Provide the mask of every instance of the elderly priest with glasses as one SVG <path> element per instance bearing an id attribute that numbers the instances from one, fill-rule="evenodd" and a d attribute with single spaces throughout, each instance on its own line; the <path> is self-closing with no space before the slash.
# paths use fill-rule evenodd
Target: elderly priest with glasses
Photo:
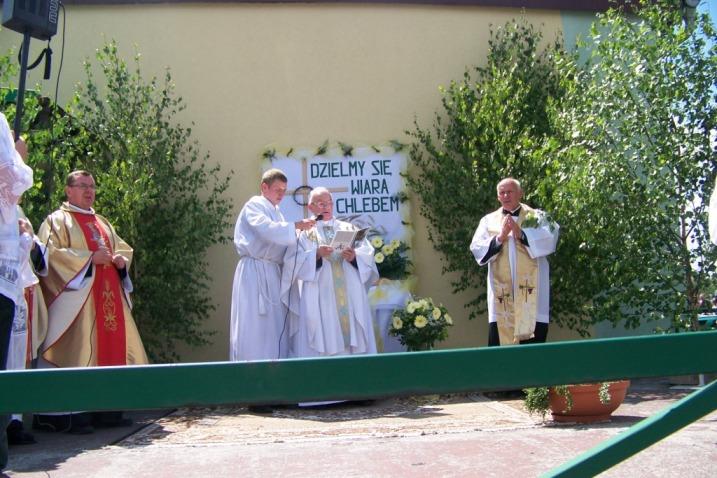
<path id="1" fill-rule="evenodd" d="M 379 279 L 374 257 L 374 250 L 364 235 L 365 231 L 357 231 L 353 224 L 335 219 L 331 193 L 326 188 L 317 187 L 310 193 L 308 209 L 318 218 L 315 227 L 301 233 L 297 245 L 289 248 L 285 257 L 282 281 L 282 300 L 291 311 L 289 330 L 292 357 L 311 357 L 377 353 L 370 306 L 367 295 L 368 288 Z M 345 235 L 347 242 L 339 243 L 334 239 Z M 297 284 L 301 281 L 300 298 Z"/>
<path id="2" fill-rule="evenodd" d="M 549 268 L 546 256 L 555 251 L 560 227 L 543 212 L 521 203 L 523 192 L 519 182 L 512 178 L 505 178 L 497 184 L 497 198 L 502 206 L 482 218 L 472 239 L 470 249 L 479 265 L 488 265 L 487 300 L 489 319 L 489 346 L 546 342 L 549 319 Z"/>

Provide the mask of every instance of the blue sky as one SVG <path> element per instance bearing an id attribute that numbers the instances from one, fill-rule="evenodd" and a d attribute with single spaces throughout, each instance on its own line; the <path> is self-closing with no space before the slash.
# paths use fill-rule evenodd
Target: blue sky
<path id="1" fill-rule="evenodd" d="M 713 25 L 717 26 L 717 0 L 702 0 L 698 7 L 698 11 L 703 12 L 708 12 L 711 18 Z"/>

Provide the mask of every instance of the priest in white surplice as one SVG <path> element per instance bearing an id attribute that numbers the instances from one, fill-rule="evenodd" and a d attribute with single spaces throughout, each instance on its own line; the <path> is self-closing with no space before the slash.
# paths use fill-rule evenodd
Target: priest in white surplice
<path id="1" fill-rule="evenodd" d="M 287 246 L 297 244 L 296 230 L 309 229 L 314 224 L 314 220 L 304 220 L 294 223 L 286 222 L 278 206 L 287 191 L 287 178 L 283 172 L 277 169 L 270 169 L 263 174 L 261 184 L 261 195 L 252 197 L 244 206 L 239 214 L 235 229 L 234 242 L 240 257 L 234 276 L 231 310 L 230 337 L 230 360 L 237 361 L 287 358 L 288 352 L 287 309 L 280 299 L 281 274 L 283 259 Z"/>
<path id="2" fill-rule="evenodd" d="M 4 115 L 0 112 L 0 371 L 5 370 L 15 314 L 16 303 L 24 300 L 20 272 L 21 265 L 25 259 L 21 257 L 20 230 L 16 205 L 20 197 L 33 183 L 33 171 L 23 162 L 27 155 L 27 146 L 22 139 L 15 140 Z M 0 476 L 8 462 L 8 445 L 6 435 L 6 428 L 10 416 L 0 412 Z M 21 393 L 17 391 L 3 390 L 3 393 Z"/>
<path id="3" fill-rule="evenodd" d="M 292 310 L 290 330 L 292 357 L 309 357 L 376 353 L 376 345 L 370 306 L 367 295 L 368 288 L 379 278 L 374 258 L 374 249 L 364 237 L 357 245 L 338 251 L 329 246 L 337 230 L 355 230 L 354 225 L 333 218 L 333 204 L 330 192 L 325 188 L 320 187 L 312 190 L 309 199 L 309 210 L 317 217 L 321 216 L 315 227 L 300 234 L 298 247 L 290 247 L 284 260 L 285 265 L 282 284 L 282 299 Z M 299 280 L 301 284 L 299 300 L 297 292 Z M 290 298 L 289 291 L 293 282 L 292 293 Z"/>
<path id="4" fill-rule="evenodd" d="M 557 245 L 559 226 L 548 218 L 543 212 L 521 203 L 523 192 L 519 182 L 511 177 L 498 182 L 497 195 L 502 207 L 482 218 L 471 242 L 470 249 L 480 266 L 488 264 L 487 299 L 489 319 L 489 346 L 523 343 L 543 343 L 547 337 L 549 318 L 549 267 L 546 256 L 554 252 Z"/>

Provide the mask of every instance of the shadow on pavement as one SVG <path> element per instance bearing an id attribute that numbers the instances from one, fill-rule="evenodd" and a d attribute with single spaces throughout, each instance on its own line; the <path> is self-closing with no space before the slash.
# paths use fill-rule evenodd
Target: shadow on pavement
<path id="1" fill-rule="evenodd" d="M 53 432 L 34 430 L 28 425 L 32 423 L 31 416 L 26 416 L 24 421 L 26 430 L 33 434 L 37 443 L 30 445 L 20 445 L 10 446 L 9 452 L 10 456 L 7 471 L 16 473 L 37 472 L 44 472 L 49 473 L 58 469 L 61 464 L 73 457 L 90 450 L 96 450 L 109 445 L 120 444 L 124 439 L 172 412 L 174 410 L 126 411 L 125 416 L 133 420 L 133 424 L 125 427 L 107 428 L 97 428 L 94 433 L 85 435 L 75 435 L 64 432 Z M 0 478 L 7 476 L 0 474 Z"/>

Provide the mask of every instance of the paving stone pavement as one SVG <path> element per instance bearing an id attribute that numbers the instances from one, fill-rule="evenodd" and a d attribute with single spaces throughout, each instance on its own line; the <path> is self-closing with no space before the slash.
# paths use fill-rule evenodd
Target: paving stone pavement
<path id="1" fill-rule="evenodd" d="M 336 477 L 539 476 L 620 432 L 685 395 L 685 391 L 671 390 L 664 381 L 634 381 L 624 404 L 614 413 L 612 421 L 593 425 L 558 424 L 525 414 L 521 400 L 490 400 L 480 394 L 444 395 L 384 399 L 369 405 L 340 404 L 321 408 L 283 408 L 270 415 L 250 414 L 244 406 L 184 409 L 171 412 L 135 412 L 137 426 L 132 430 L 115 430 L 103 436 L 53 436 L 51 442 L 38 435 L 38 445 L 12 448 L 8 477 L 184 477 L 229 476 Z M 717 476 L 717 411 L 604 473 L 608 477 L 712 477 Z"/>

